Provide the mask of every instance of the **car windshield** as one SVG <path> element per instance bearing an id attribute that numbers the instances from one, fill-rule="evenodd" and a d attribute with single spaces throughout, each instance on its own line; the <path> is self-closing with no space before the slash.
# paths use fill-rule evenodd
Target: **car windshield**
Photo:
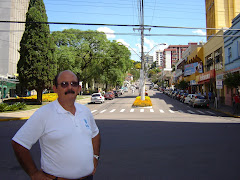
<path id="1" fill-rule="evenodd" d="M 93 94 L 92 97 L 96 97 L 101 95 L 100 94 Z"/>
<path id="2" fill-rule="evenodd" d="M 108 94 L 112 94 L 109 92 L 105 93 Z"/>
<path id="3" fill-rule="evenodd" d="M 197 99 L 205 99 L 205 97 L 203 96 L 196 96 Z"/>

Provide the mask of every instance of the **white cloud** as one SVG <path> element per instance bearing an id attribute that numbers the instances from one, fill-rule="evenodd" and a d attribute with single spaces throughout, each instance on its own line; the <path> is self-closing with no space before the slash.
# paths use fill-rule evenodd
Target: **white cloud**
<path id="1" fill-rule="evenodd" d="M 112 39 L 110 38 L 115 38 L 116 36 L 114 34 L 115 31 L 114 31 L 111 29 L 107 27 L 101 27 L 97 29 L 97 31 L 102 32 L 104 32 L 106 34 L 107 38 Z"/>
<path id="2" fill-rule="evenodd" d="M 68 27 L 65 26 L 60 28 L 62 30 L 66 29 L 70 29 L 70 27 Z"/>
<path id="3" fill-rule="evenodd" d="M 206 32 L 203 32 L 203 31 L 199 29 L 200 30 L 192 31 L 194 34 L 202 35 L 206 35 Z"/>
<path id="4" fill-rule="evenodd" d="M 129 44 L 126 42 L 124 42 L 126 41 L 122 39 L 118 39 L 117 42 L 122 43 L 124 46 L 129 47 L 131 45 Z"/>

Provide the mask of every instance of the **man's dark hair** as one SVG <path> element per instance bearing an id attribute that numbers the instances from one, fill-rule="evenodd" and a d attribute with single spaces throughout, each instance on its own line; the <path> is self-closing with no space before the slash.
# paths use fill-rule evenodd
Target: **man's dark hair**
<path id="1" fill-rule="evenodd" d="M 57 88 L 58 84 L 58 78 L 60 74 L 61 73 L 63 72 L 59 72 L 55 77 L 53 81 L 53 86 L 54 84 Z M 77 80 L 78 84 L 80 81 L 78 76 L 76 74 Z"/>

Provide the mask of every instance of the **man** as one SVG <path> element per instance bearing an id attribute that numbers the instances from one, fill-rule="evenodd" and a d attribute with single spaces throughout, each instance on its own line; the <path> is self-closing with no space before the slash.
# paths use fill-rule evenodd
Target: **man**
<path id="1" fill-rule="evenodd" d="M 237 94 L 233 96 L 233 110 L 234 112 L 232 113 L 236 114 L 238 112 L 240 105 L 240 98 Z"/>
<path id="2" fill-rule="evenodd" d="M 75 103 L 76 96 L 77 96 L 81 89 L 77 76 L 72 72 L 67 70 L 60 73 L 55 79 L 53 88 L 54 92 L 58 94 L 58 99 L 55 101 L 39 108 L 28 120 L 15 135 L 12 140 L 12 145 L 17 158 L 22 167 L 31 178 L 33 180 L 46 180 L 55 179 L 59 180 L 78 179 L 84 179 L 88 180 L 92 179 L 95 173 L 98 162 L 100 150 L 100 136 L 98 128 L 89 109 L 83 105 Z M 41 151 L 41 169 L 38 170 L 30 154 L 30 150 L 33 144 L 39 139 Z"/>

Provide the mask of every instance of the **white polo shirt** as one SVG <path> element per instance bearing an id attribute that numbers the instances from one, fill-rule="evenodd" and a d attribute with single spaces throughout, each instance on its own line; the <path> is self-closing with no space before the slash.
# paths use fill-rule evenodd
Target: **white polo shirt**
<path id="1" fill-rule="evenodd" d="M 44 106 L 37 110 L 26 122 L 20 129 L 13 138 L 13 140 L 28 149 L 31 149 L 32 145 L 36 143 L 39 138 L 40 148 L 41 146 L 41 168 L 45 172 L 58 177 L 62 177 L 70 179 L 74 179 L 86 176 L 92 173 L 94 168 L 93 161 L 93 153 L 92 138 L 96 136 L 99 132 L 99 130 L 89 109 L 83 105 L 75 103 L 76 111 L 75 116 L 73 115 L 62 107 L 57 100 Z"/>

